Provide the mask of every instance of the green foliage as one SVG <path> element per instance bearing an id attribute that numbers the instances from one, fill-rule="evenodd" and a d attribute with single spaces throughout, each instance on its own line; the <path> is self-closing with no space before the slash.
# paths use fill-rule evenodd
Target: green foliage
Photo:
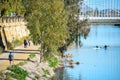
<path id="1" fill-rule="evenodd" d="M 14 13 L 16 13 L 18 15 L 24 15 L 25 11 L 26 11 L 23 4 L 22 0 L 2 0 L 0 3 L 0 11 L 2 16 L 9 16 L 11 12 Z"/>
<path id="2" fill-rule="evenodd" d="M 6 80 L 11 80 L 12 76 L 10 75 L 13 75 L 9 72 L 7 72 L 6 75 Z"/>
<path id="3" fill-rule="evenodd" d="M 57 49 L 65 43 L 65 39 L 69 36 L 66 35 L 68 35 L 67 26 L 67 13 L 64 9 L 64 3 L 60 0 L 39 0 L 33 1 L 35 0 L 31 0 L 26 2 L 26 11 L 27 9 L 25 19 L 26 19 L 28 23 L 27 25 L 29 30 L 30 30 L 30 34 L 33 40 L 34 44 L 38 44 L 41 43 L 41 47 L 40 51 L 42 52 L 44 57 L 52 57 L 53 53 L 54 55 L 58 55 Z"/>
<path id="4" fill-rule="evenodd" d="M 20 45 L 20 40 L 16 39 L 12 42 L 14 46 L 14 47 Z"/>
<path id="5" fill-rule="evenodd" d="M 50 60 L 49 61 L 49 65 L 50 67 L 54 67 L 54 68 L 58 65 L 59 61 L 58 58 L 54 58 Z"/>
<path id="6" fill-rule="evenodd" d="M 42 76 L 46 77 L 51 74 L 50 73 L 47 69 L 42 68 L 42 69 L 44 73 L 44 75 Z"/>
<path id="7" fill-rule="evenodd" d="M 3 52 L 3 48 L 1 46 L 0 49 L 0 54 Z"/>
<path id="8" fill-rule="evenodd" d="M 24 79 L 28 76 L 28 72 L 24 70 L 16 65 L 12 65 L 14 66 L 8 67 L 8 71 L 9 70 L 13 72 L 7 72 L 6 75 L 9 75 L 14 78 L 18 80 L 26 80 Z"/>
<path id="9" fill-rule="evenodd" d="M 29 56 L 30 60 L 31 59 L 35 57 L 35 53 L 31 53 Z"/>
<path id="10" fill-rule="evenodd" d="M 7 46 L 8 50 L 13 50 L 14 48 L 13 44 L 9 42 L 7 42 Z"/>
<path id="11" fill-rule="evenodd" d="M 66 41 L 67 43 L 62 47 L 66 47 L 67 46 L 74 41 L 75 42 L 77 47 L 79 46 L 77 45 L 81 45 L 81 37 L 85 37 L 88 35 L 82 31 L 82 28 L 88 28 L 84 26 L 87 26 L 87 20 L 81 21 L 79 20 L 79 16 L 80 10 L 78 6 L 78 4 L 80 1 L 84 1 L 82 0 L 73 0 L 75 1 L 71 0 L 64 0 L 65 5 L 65 9 L 69 12 L 68 17 L 68 25 L 67 23 L 69 32 L 69 38 L 65 40 L 68 40 Z"/>
<path id="12" fill-rule="evenodd" d="M 13 50 L 14 48 L 15 47 L 21 45 L 20 40 L 16 39 L 11 42 L 13 43 L 7 42 L 7 45 L 9 50 Z"/>

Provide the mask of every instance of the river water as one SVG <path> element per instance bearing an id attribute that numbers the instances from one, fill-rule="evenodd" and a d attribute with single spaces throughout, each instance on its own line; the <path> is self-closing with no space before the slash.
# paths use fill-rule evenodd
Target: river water
<path id="1" fill-rule="evenodd" d="M 57 70 L 56 71 L 56 78 L 55 76 L 53 80 L 120 80 L 120 26 L 108 25 L 90 25 L 90 32 L 87 38 L 88 39 L 81 38 L 83 45 L 82 47 L 72 49 L 65 52 L 65 54 L 70 53 L 72 53 L 74 55 L 72 59 L 75 61 L 79 61 L 81 63 L 78 65 L 75 64 L 73 68 L 61 68 Z M 95 49 L 95 47 L 96 45 L 101 47 L 103 47 L 99 49 Z M 103 48 L 104 45 L 108 45 L 110 46 L 106 49 Z"/>

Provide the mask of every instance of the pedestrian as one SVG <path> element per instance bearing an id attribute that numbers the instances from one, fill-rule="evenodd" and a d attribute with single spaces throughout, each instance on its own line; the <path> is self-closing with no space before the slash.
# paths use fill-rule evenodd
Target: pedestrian
<path id="1" fill-rule="evenodd" d="M 10 66 L 12 62 L 12 60 L 14 64 L 13 58 L 14 60 L 14 57 L 10 51 L 8 58 L 10 62 Z"/>
<path id="2" fill-rule="evenodd" d="M 28 47 L 27 46 L 27 40 L 25 38 L 24 43 L 24 48 Z"/>
<path id="3" fill-rule="evenodd" d="M 28 41 L 28 45 L 30 46 L 30 38 Z"/>

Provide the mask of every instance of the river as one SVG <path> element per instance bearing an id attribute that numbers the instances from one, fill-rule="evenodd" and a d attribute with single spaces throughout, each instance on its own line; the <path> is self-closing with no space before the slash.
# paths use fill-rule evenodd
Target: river
<path id="1" fill-rule="evenodd" d="M 73 68 L 61 68 L 56 70 L 56 78 L 55 76 L 53 80 L 120 80 L 120 26 L 108 25 L 90 25 L 90 32 L 87 38 L 88 39 L 81 38 L 81 39 L 83 46 L 81 47 L 72 49 L 65 52 L 65 54 L 70 53 L 72 53 L 74 55 L 73 58 L 74 61 L 78 61 L 81 63 L 78 65 L 75 64 Z M 110 46 L 107 49 L 103 48 L 105 44 L 106 45 Z M 95 49 L 95 46 L 99 46 L 102 48 L 98 49 Z"/>

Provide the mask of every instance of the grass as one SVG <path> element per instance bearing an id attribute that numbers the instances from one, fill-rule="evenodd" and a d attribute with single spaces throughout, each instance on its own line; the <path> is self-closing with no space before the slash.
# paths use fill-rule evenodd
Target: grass
<path id="1" fill-rule="evenodd" d="M 35 57 L 35 53 L 31 53 L 29 56 L 30 60 L 31 59 Z"/>

